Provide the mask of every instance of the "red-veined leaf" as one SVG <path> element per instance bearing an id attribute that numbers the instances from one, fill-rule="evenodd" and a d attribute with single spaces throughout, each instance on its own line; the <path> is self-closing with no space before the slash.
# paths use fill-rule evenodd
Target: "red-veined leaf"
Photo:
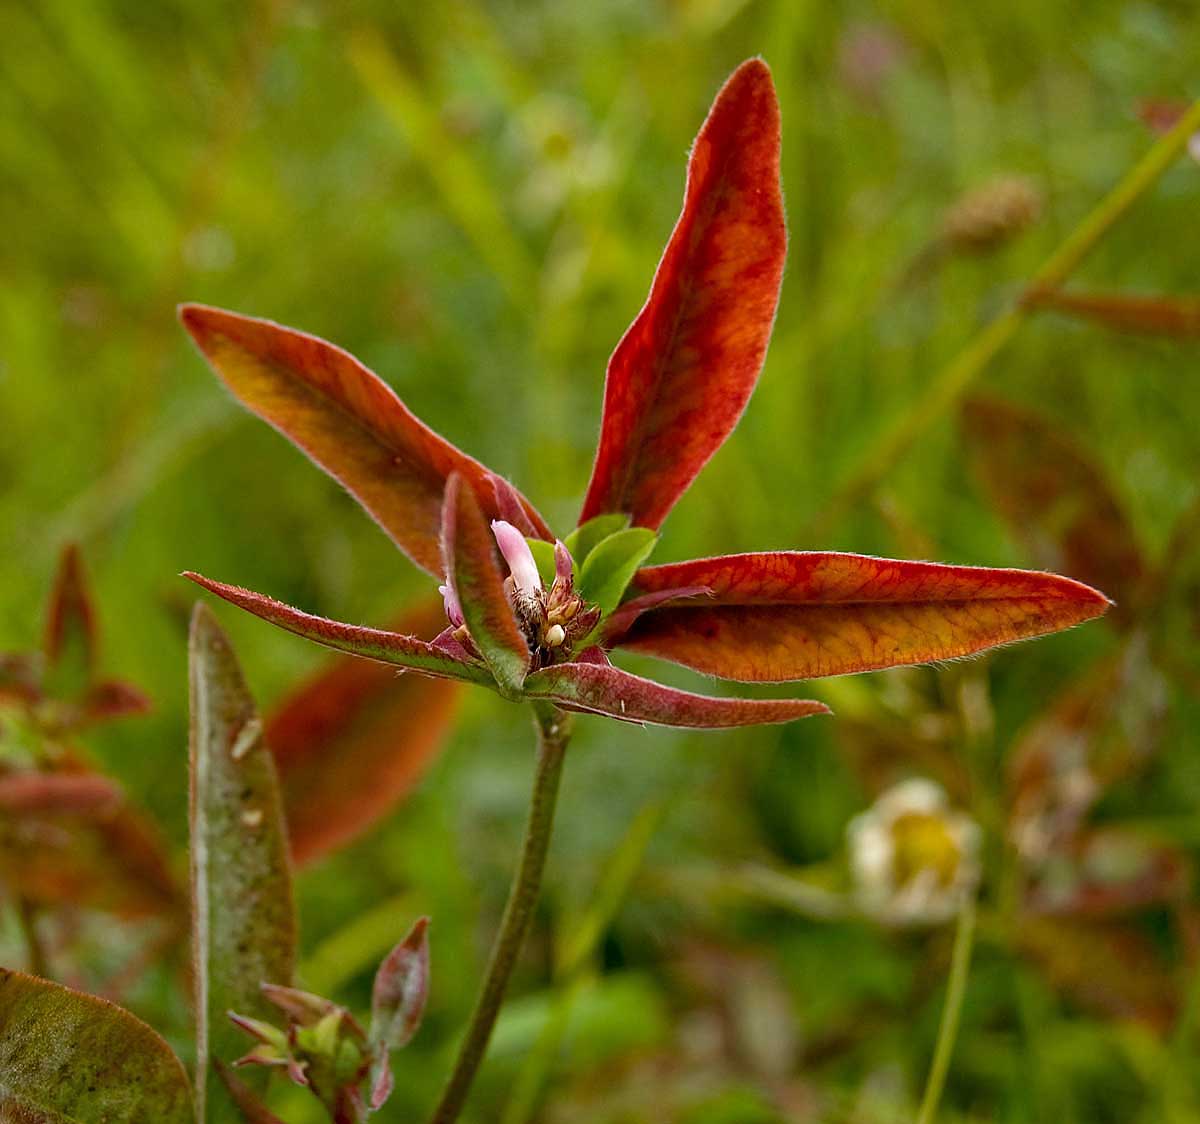
<path id="1" fill-rule="evenodd" d="M 0 968 L 0 1119 L 43 1124 L 187 1124 L 192 1121 L 192 1103 L 186 1071 L 166 1043 L 149 1026 L 114 1004 L 38 978 Z"/>
<path id="2" fill-rule="evenodd" d="M 459 689 L 455 683 L 419 676 L 398 675 L 394 668 L 369 660 L 342 656 L 305 683 L 275 708 L 267 723 L 266 738 L 279 768 L 293 859 L 298 864 L 308 863 L 351 842 L 382 818 L 412 789 L 442 746 L 457 709 Z M 423 631 L 445 622 L 440 603 L 409 614 L 397 624 L 402 631 Z"/>
<path id="3" fill-rule="evenodd" d="M 517 624 L 513 608 L 505 589 L 505 580 L 494 535 L 470 485 L 454 473 L 446 484 L 442 530 L 442 549 L 446 580 L 457 596 L 470 636 L 488 664 L 500 688 L 513 693 L 519 690 L 531 662 L 527 643 Z"/>
<path id="4" fill-rule="evenodd" d="M 91 682 L 96 659 L 97 635 L 95 612 L 78 548 L 72 544 L 62 552 L 47 611 L 44 650 L 46 662 L 45 681 L 48 692 L 60 698 L 72 698 L 82 694 Z"/>
<path id="5" fill-rule="evenodd" d="M 273 761 L 262 739 L 262 725 L 229 641 L 205 605 L 197 604 L 192 616 L 189 644 L 190 714 L 190 814 L 195 1006 L 197 1021 L 197 1121 L 207 1121 L 206 1104 L 227 1105 L 230 1097 L 211 1064 L 214 1058 L 231 1061 L 239 1055 L 240 1037 L 225 1015 L 230 1010 L 267 1020 L 274 1014 L 259 988 L 263 982 L 291 984 L 296 960 L 297 931 L 282 805 Z"/>
<path id="6" fill-rule="evenodd" d="M 711 589 L 712 599 L 653 608 L 640 616 L 617 645 L 664 658 L 712 675 L 748 682 L 783 681 L 849 673 L 966 656 L 993 646 L 1066 628 L 1103 613 L 1109 604 L 1102 594 L 1073 580 L 1046 573 L 890 560 L 860 555 L 814 552 L 775 552 L 718 557 L 641 569 L 631 588 L 637 593 L 697 585 Z"/>
<path id="7" fill-rule="evenodd" d="M 492 473 L 418 420 L 387 384 L 344 350 L 317 338 L 270 322 L 200 305 L 183 305 L 179 318 L 221 379 L 244 405 L 293 442 L 340 483 L 361 503 L 393 540 L 414 562 L 439 578 L 441 571 L 438 544 L 442 498 L 447 477 L 455 471 L 473 484 L 495 518 Z M 534 527 L 546 526 L 527 500 L 517 497 Z"/>
<path id="8" fill-rule="evenodd" d="M 780 117 L 769 69 L 760 59 L 751 59 L 737 69 L 719 93 L 692 149 L 682 212 L 660 262 L 648 300 L 614 352 L 608 367 L 600 442 L 580 522 L 608 512 L 626 512 L 637 525 L 655 528 L 737 424 L 758 379 L 771 333 L 786 253 L 786 234 L 779 178 Z"/>
<path id="9" fill-rule="evenodd" d="M 1118 331 L 1191 339 L 1200 337 L 1200 297 L 1184 296 L 1108 293 L 1075 293 L 1052 289 L 1030 291 L 1024 298 L 1026 304 L 1094 322 Z"/>
<path id="10" fill-rule="evenodd" d="M 259 593 L 212 580 L 191 572 L 185 572 L 184 576 L 221 598 L 276 626 L 332 649 L 429 675 L 491 684 L 491 678 L 482 667 L 456 658 L 440 647 L 412 636 L 338 622 L 306 613 Z"/>
<path id="11" fill-rule="evenodd" d="M 1109 593 L 1116 601 L 1114 617 L 1124 624 L 1130 620 L 1147 567 L 1135 534 L 1102 470 L 1086 453 L 1038 414 L 990 397 L 975 394 L 964 405 L 962 414 L 969 454 L 996 507 L 1040 567 L 1065 571 Z"/>
<path id="12" fill-rule="evenodd" d="M 824 704 L 813 700 L 713 698 L 668 687 L 613 667 L 588 662 L 556 665 L 532 673 L 525 681 L 525 692 L 532 697 L 547 698 L 568 709 L 605 715 L 629 722 L 692 728 L 721 728 L 787 722 L 812 715 L 831 713 Z"/>

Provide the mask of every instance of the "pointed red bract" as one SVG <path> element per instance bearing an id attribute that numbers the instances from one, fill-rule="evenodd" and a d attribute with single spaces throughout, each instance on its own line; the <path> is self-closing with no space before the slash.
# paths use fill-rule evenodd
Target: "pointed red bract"
<path id="1" fill-rule="evenodd" d="M 278 627 L 333 649 L 433 676 L 487 683 L 492 679 L 482 667 L 453 657 L 443 650 L 418 638 L 388 631 L 338 622 L 306 613 L 259 593 L 212 580 L 192 572 L 184 572 L 185 576 L 217 596 Z"/>
<path id="2" fill-rule="evenodd" d="M 442 551 L 447 582 L 456 594 L 471 638 L 484 657 L 501 687 L 512 692 L 518 691 L 530 664 L 530 655 L 527 643 L 517 624 L 507 593 L 495 538 L 471 486 L 456 474 L 452 474 L 446 485 L 442 527 Z"/>
<path id="3" fill-rule="evenodd" d="M 309 863 L 353 841 L 380 820 L 413 788 L 442 746 L 456 713 L 460 689 L 452 682 L 419 676 L 398 675 L 392 666 L 349 656 L 337 659 L 281 702 L 267 721 L 266 740 L 278 764 L 293 858 L 298 865 Z M 443 619 L 439 603 L 406 615 L 397 628 L 403 632 L 421 632 L 436 626 Z"/>
<path id="4" fill-rule="evenodd" d="M 1115 616 L 1120 623 L 1130 623 L 1140 588 L 1149 568 L 1138 545 L 1137 536 L 1103 472 L 1088 454 L 1060 432 L 1048 418 L 990 396 L 974 395 L 964 405 L 962 415 L 969 455 L 996 507 L 1039 566 L 1054 570 L 1064 570 L 1110 593 L 1116 600 Z"/>
<path id="5" fill-rule="evenodd" d="M 447 477 L 457 471 L 484 497 L 489 515 L 500 516 L 491 486 L 492 473 L 416 419 L 387 384 L 348 353 L 320 339 L 270 322 L 199 305 L 184 305 L 179 318 L 218 375 L 242 403 L 307 453 L 316 463 L 346 487 L 407 555 L 430 573 L 440 577 L 438 541 L 442 498 Z M 545 526 L 528 501 L 516 498 L 535 527 Z"/>
<path id="6" fill-rule="evenodd" d="M 1032 290 L 1024 299 L 1027 304 L 1088 320 L 1118 331 L 1190 339 L 1200 337 L 1200 297 L 1185 296 L 1109 293 L 1075 293 L 1052 289 Z"/>
<path id="7" fill-rule="evenodd" d="M 580 522 L 606 512 L 628 512 L 635 524 L 655 528 L 734 428 L 752 392 L 763 363 L 775 314 L 786 251 L 786 234 L 779 178 L 780 119 L 777 101 L 768 66 L 754 58 L 738 68 L 719 93 L 692 150 L 683 210 L 658 268 L 648 301 L 617 347 L 608 367 L 600 444 Z"/>
<path id="8" fill-rule="evenodd" d="M 90 594 L 88 590 L 80 554 L 77 546 L 69 545 L 62 553 L 48 608 L 44 648 L 48 667 L 53 668 L 67 657 L 77 659 L 83 673 L 90 674 L 94 664 L 97 644 L 95 614 Z"/>
<path id="9" fill-rule="evenodd" d="M 707 697 L 668 687 L 612 667 L 589 662 L 557 665 L 533 673 L 526 680 L 524 690 L 531 697 L 548 699 L 567 709 L 605 715 L 628 722 L 691 728 L 723 728 L 788 722 L 812 715 L 830 713 L 825 704 L 812 700 L 765 700 Z"/>
<path id="10" fill-rule="evenodd" d="M 653 609 L 641 615 L 617 645 L 661 657 L 718 677 L 750 682 L 776 682 L 863 671 L 965 656 L 997 645 L 1062 629 L 1104 613 L 1109 603 L 1101 593 L 1070 579 L 1037 572 L 898 561 L 851 554 L 808 552 L 776 552 L 719 557 L 641 569 L 632 590 L 641 594 L 698 584 L 711 589 L 714 598 Z"/>

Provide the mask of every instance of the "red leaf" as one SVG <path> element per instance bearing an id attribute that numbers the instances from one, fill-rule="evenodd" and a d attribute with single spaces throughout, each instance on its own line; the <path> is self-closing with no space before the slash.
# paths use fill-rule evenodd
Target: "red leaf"
<path id="1" fill-rule="evenodd" d="M 1037 308 L 1048 309 L 1095 322 L 1118 331 L 1191 339 L 1200 337 L 1200 298 L 1193 296 L 1144 295 L 1115 293 L 1070 293 L 1052 289 L 1030 291 L 1024 298 L 1025 303 Z"/>
<path id="2" fill-rule="evenodd" d="M 962 414 L 970 455 L 999 512 L 1026 546 L 1036 564 L 1047 569 L 1064 570 L 1110 593 L 1117 601 L 1116 618 L 1128 622 L 1147 568 L 1134 531 L 1099 466 L 1081 449 L 1055 429 L 1053 423 L 1035 413 L 990 397 L 975 395 L 965 403 Z"/>
<path id="3" fill-rule="evenodd" d="M 68 814 L 101 816 L 112 813 L 122 801 L 121 789 L 112 781 L 97 773 L 44 773 L 33 770 L 6 774 L 0 773 L 0 812 L 10 815 Z"/>
<path id="4" fill-rule="evenodd" d="M 91 679 L 96 661 L 97 635 L 95 613 L 78 548 L 72 544 L 63 550 L 48 606 L 44 644 L 47 676 L 56 682 L 54 692 L 61 697 L 73 696 L 83 691 Z"/>
<path id="5" fill-rule="evenodd" d="M 642 569 L 632 587 L 643 594 L 669 588 L 698 585 L 712 589 L 713 600 L 650 609 L 616 643 L 725 678 L 753 682 L 783 681 L 863 671 L 965 656 L 999 644 L 1057 631 L 1103 613 L 1109 604 L 1102 594 L 1073 580 L 1046 573 L 890 560 L 860 555 L 812 552 L 777 552 L 718 557 Z"/>
<path id="6" fill-rule="evenodd" d="M 146 695 L 133 685 L 120 680 L 108 680 L 96 684 L 89 689 L 81 703 L 79 721 L 83 725 L 106 722 L 119 718 L 145 714 L 151 711 L 152 705 Z"/>
<path id="7" fill-rule="evenodd" d="M 404 405 L 390 387 L 348 353 L 320 339 L 272 323 L 200 305 L 185 305 L 180 308 L 180 319 L 219 376 L 242 403 L 307 453 L 316 463 L 346 487 L 407 555 L 432 574 L 441 577 L 438 537 L 445 480 L 458 471 L 486 500 L 488 513 L 498 517 L 490 481 L 493 474 L 419 421 Z M 517 498 L 534 526 L 545 525 L 527 500 Z"/>
<path id="8" fill-rule="evenodd" d="M 397 675 L 388 665 L 353 657 L 341 657 L 296 690 L 277 707 L 267 723 L 266 739 L 279 767 L 293 858 L 297 864 L 309 863 L 351 842 L 388 813 L 415 785 L 442 746 L 457 709 L 459 690 L 455 683 L 418 676 Z M 408 615 L 397 627 L 405 631 L 423 631 L 443 619 L 440 604 Z"/>
<path id="9" fill-rule="evenodd" d="M 693 728 L 721 728 L 787 722 L 812 715 L 830 713 L 825 704 L 812 700 L 762 700 L 707 697 L 668 687 L 612 667 L 588 662 L 557 665 L 533 673 L 525 680 L 525 691 L 530 696 L 547 698 L 568 709 L 605 715 L 629 722 Z"/>
<path id="10" fill-rule="evenodd" d="M 446 485 L 442 531 L 442 551 L 447 582 L 456 593 L 470 636 L 492 670 L 498 685 L 514 693 L 518 691 L 530 664 L 530 653 L 525 639 L 519 628 L 507 593 L 495 539 L 474 492 L 457 474 L 452 474 Z"/>
<path id="11" fill-rule="evenodd" d="M 491 679 L 481 667 L 450 656 L 443 650 L 418 638 L 387 631 L 337 622 L 305 613 L 259 593 L 212 580 L 191 572 L 185 572 L 184 576 L 225 600 L 285 630 L 333 649 L 433 676 L 491 684 Z"/>
<path id="12" fill-rule="evenodd" d="M 769 68 L 754 58 L 738 68 L 719 93 L 692 149 L 683 209 L 658 268 L 648 300 L 614 352 L 608 368 L 600 443 L 580 522 L 606 512 L 628 512 L 635 524 L 655 528 L 737 424 L 758 379 L 771 333 L 786 252 L 786 233 L 779 179 L 780 118 Z"/>

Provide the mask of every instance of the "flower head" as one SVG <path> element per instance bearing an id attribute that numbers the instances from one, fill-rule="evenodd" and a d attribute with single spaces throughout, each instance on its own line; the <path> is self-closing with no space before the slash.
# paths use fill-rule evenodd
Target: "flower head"
<path id="1" fill-rule="evenodd" d="M 846 831 L 859 906 L 868 914 L 893 925 L 936 923 L 952 918 L 979 883 L 979 828 L 970 818 L 951 809 L 942 788 L 925 779 L 912 779 L 887 790 L 869 810 L 852 819 Z"/>
<path id="2" fill-rule="evenodd" d="M 334 345 L 275 324 L 193 304 L 181 309 L 182 323 L 232 392 L 344 485 L 413 561 L 440 580 L 450 627 L 433 641 L 316 618 L 252 592 L 189 574 L 212 592 L 288 630 L 330 646 L 417 671 L 491 686 L 502 694 L 637 722 L 704 727 L 787 721 L 827 710 L 812 700 L 710 698 L 672 689 L 612 667 L 608 651 L 634 649 L 736 682 L 781 682 L 952 658 L 1073 625 L 1106 611 L 1107 598 L 1085 585 L 1050 574 L 901 561 L 826 552 L 756 552 L 646 567 L 662 521 L 736 425 L 757 383 L 769 342 L 787 250 L 779 171 L 780 113 L 769 69 L 755 58 L 739 67 L 720 91 L 692 149 L 682 211 L 655 275 L 648 299 L 609 360 L 598 448 L 578 527 L 559 543 L 531 503 L 510 484 L 421 424 L 383 381 Z"/>

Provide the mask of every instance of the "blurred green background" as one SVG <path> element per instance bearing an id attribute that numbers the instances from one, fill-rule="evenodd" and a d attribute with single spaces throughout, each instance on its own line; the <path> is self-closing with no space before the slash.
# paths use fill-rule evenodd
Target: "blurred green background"
<path id="1" fill-rule="evenodd" d="M 97 586 L 107 665 L 153 695 L 155 715 L 104 730 L 92 747 L 162 822 L 182 857 L 186 828 L 186 617 L 195 592 L 175 575 L 192 568 L 338 619 L 382 623 L 430 586 L 343 492 L 270 430 L 235 407 L 184 340 L 173 307 L 188 298 L 271 318 L 338 342 L 380 373 L 422 419 L 521 487 L 559 529 L 571 526 L 591 467 L 607 354 L 641 304 L 680 203 L 687 147 L 724 76 L 748 54 L 771 64 L 783 106 L 783 175 L 792 245 L 773 346 L 748 415 L 666 524 L 658 560 L 762 548 L 831 548 L 995 565 L 1034 565 L 974 480 L 953 411 L 935 421 L 872 497 L 832 519 L 824 508 L 950 358 L 1152 142 L 1137 102 L 1199 96 L 1200 26 L 1191 3 L 816 3 L 803 0 L 407 4 L 93 0 L 0 0 L 0 649 L 31 646 L 59 546 L 80 541 Z M 547 1011 L 549 942 L 574 925 L 638 810 L 661 812 L 645 861 L 606 936 L 541 1107 L 544 1121 L 648 1122 L 897 1121 L 913 1117 L 944 996 L 950 929 L 896 932 L 861 922 L 821 922 L 739 892 L 737 866 L 837 864 L 847 822 L 875 797 L 835 720 L 691 736 L 584 720 L 570 755 L 544 910 L 470 1118 L 493 1121 Z M 393 820 L 300 881 L 310 980 L 361 1006 L 374 962 L 420 910 L 432 913 L 435 987 L 427 1025 L 397 1065 L 398 1093 L 380 1119 L 411 1120 L 432 1101 L 478 977 L 517 845 L 532 757 L 526 716 L 488 693 L 471 692 L 447 751 Z M 1133 917 L 1178 1005 L 1164 1024 L 1082 998 L 1000 936 L 980 943 L 943 1120 L 1200 1121 L 1195 1044 L 1179 1014 L 1190 979 L 1185 902 Z M 1040 409 L 1102 464 L 1149 555 L 1159 556 L 1198 490 L 1200 398 L 1195 343 L 1118 336 L 1047 315 L 1032 320 L 981 379 L 987 390 Z M 1089 663 L 1117 650 L 1113 630 L 1099 623 L 969 664 L 803 686 L 869 730 L 896 730 L 896 765 L 936 717 L 971 755 L 971 809 L 985 824 L 1001 792 L 1006 746 Z M 1182 158 L 1083 266 L 1080 287 L 1183 292 L 1195 286 L 1200 167 Z M 1170 679 L 1160 749 L 1100 812 L 1154 823 L 1188 853 L 1200 846 L 1200 707 Z M 996 251 L 907 274 L 963 191 L 1016 173 L 1042 196 L 1038 223 Z M 259 698 L 267 705 L 323 658 L 317 649 L 221 607 Z M 187 1049 L 181 1005 L 148 988 L 138 1008 Z M 1002 896 L 996 845 L 985 849 L 985 901 Z M 984 699 L 986 736 L 973 736 L 962 698 Z M 1109 982 L 1103 963 L 1081 969 L 1098 991 Z"/>

